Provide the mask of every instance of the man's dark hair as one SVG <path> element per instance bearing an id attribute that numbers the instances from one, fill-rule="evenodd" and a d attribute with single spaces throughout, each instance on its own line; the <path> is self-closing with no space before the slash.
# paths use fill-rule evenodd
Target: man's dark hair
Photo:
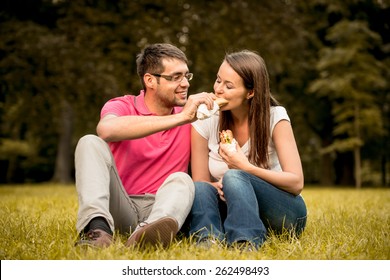
<path id="1" fill-rule="evenodd" d="M 188 62 L 187 58 L 183 51 L 176 47 L 170 44 L 164 43 L 159 43 L 146 46 L 137 57 L 136 61 L 137 65 L 137 72 L 142 84 L 143 88 L 146 89 L 143 78 L 146 73 L 155 73 L 159 74 L 163 73 L 164 69 L 163 63 L 163 59 L 177 59 L 182 61 L 187 64 Z"/>

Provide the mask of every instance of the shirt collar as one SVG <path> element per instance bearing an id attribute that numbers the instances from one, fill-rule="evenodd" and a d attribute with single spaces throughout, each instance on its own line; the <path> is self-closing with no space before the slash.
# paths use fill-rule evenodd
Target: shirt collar
<path id="1" fill-rule="evenodd" d="M 134 104 L 135 107 L 137 111 L 143 115 L 153 115 L 149 110 L 146 105 L 145 102 L 145 91 L 143 90 L 141 90 L 139 95 L 135 97 Z"/>
<path id="2" fill-rule="evenodd" d="M 135 107 L 138 112 L 143 115 L 155 115 L 154 113 L 150 112 L 145 103 L 145 92 L 144 90 L 140 90 L 140 94 L 139 95 L 135 97 L 134 104 Z M 172 114 L 174 114 L 178 113 L 182 111 L 182 108 L 180 107 L 174 107 L 172 111 Z"/>

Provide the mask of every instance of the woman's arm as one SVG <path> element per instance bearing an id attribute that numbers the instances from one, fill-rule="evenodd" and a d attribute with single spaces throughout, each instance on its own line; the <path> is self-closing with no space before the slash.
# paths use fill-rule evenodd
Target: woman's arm
<path id="1" fill-rule="evenodd" d="M 296 195 L 300 194 L 304 185 L 304 179 L 301 161 L 290 122 L 286 120 L 282 120 L 277 123 L 273 131 L 272 137 L 282 170 L 283 171 L 277 172 L 252 165 L 240 150 L 238 153 L 230 153 L 221 145 L 222 156 L 227 163 L 229 167 L 243 170 L 260 178 L 279 188 Z"/>
<path id="2" fill-rule="evenodd" d="M 222 200 L 225 200 L 222 188 L 222 185 L 221 181 L 215 182 L 211 182 L 211 177 L 209 169 L 209 154 L 208 141 L 204 138 L 192 127 L 191 132 L 191 167 L 192 177 L 193 181 L 198 181 L 207 182 L 217 189 L 219 195 Z"/>
<path id="3" fill-rule="evenodd" d="M 207 139 L 203 138 L 192 126 L 191 131 L 191 169 L 192 177 L 194 181 L 201 181 L 210 182 L 211 178 L 208 166 L 208 159 L 209 155 L 208 143 Z"/>

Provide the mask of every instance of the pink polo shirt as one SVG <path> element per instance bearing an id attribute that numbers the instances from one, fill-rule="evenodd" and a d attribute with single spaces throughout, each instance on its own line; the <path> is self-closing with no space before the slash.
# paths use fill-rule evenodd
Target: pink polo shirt
<path id="1" fill-rule="evenodd" d="M 166 178 L 171 174 L 178 171 L 187 172 L 190 158 L 190 125 L 188 124 L 153 134 L 149 136 L 138 139 L 115 142 L 110 142 L 109 145 L 113 154 L 119 174 L 124 187 L 129 195 L 145 194 L 146 193 L 155 194 Z M 114 114 L 118 116 L 133 115 L 144 116 L 153 115 L 146 106 L 144 100 L 145 94 L 142 90 L 138 96 L 128 95 L 111 99 L 104 105 L 101 111 L 101 118 L 108 114 Z M 174 107 L 172 114 L 181 113 L 182 107 Z"/>

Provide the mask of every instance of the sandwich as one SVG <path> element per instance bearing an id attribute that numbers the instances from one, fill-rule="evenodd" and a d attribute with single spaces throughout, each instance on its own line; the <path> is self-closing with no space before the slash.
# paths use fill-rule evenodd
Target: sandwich
<path id="1" fill-rule="evenodd" d="M 219 107 L 220 108 L 228 104 L 228 101 L 225 99 L 220 97 L 220 98 L 215 99 L 214 102 L 217 103 L 217 104 Z"/>
<path id="2" fill-rule="evenodd" d="M 233 136 L 233 134 L 231 130 L 222 130 L 219 134 L 221 143 L 225 144 L 230 152 L 235 152 L 237 151 L 236 147 L 236 143 L 237 143 Z"/>
<path id="3" fill-rule="evenodd" d="M 232 144 L 233 142 L 233 138 L 234 140 L 233 134 L 231 130 L 222 130 L 220 133 L 220 139 L 222 143 L 227 144 Z"/>

